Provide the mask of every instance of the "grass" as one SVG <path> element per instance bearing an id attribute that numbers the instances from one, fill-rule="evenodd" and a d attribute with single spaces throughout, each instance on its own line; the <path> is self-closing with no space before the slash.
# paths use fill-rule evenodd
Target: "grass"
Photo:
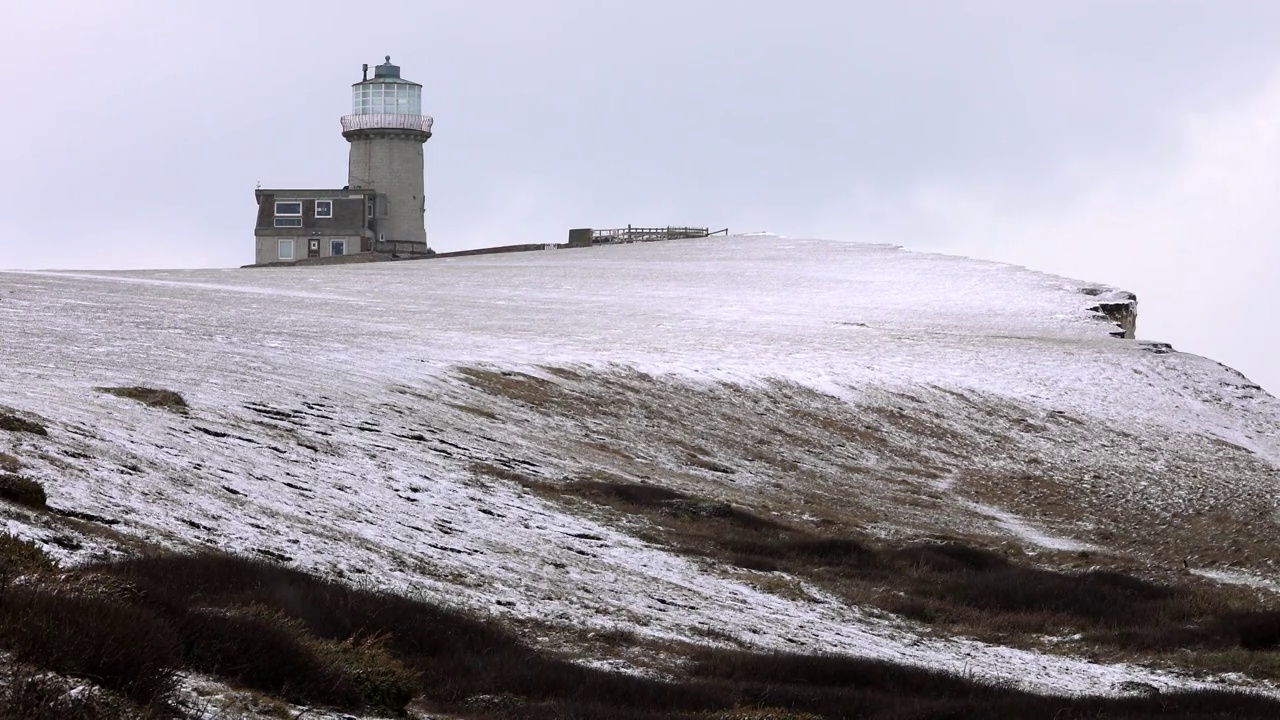
<path id="1" fill-rule="evenodd" d="M 184 413 L 189 407 L 183 396 L 176 392 L 168 390 L 141 386 L 129 386 L 127 387 L 97 387 L 98 391 L 143 403 L 149 407 L 158 408 L 180 413 Z"/>
<path id="2" fill-rule="evenodd" d="M 0 431 L 5 431 L 17 433 L 27 433 L 42 436 L 48 436 L 47 430 L 41 423 L 21 417 L 13 412 L 0 409 Z"/>
<path id="3" fill-rule="evenodd" d="M 692 382 L 673 377 L 649 378 L 618 368 L 563 371 L 545 368 L 539 378 L 477 369 L 462 373 L 488 407 L 515 422 L 543 423 L 563 449 L 618 476 L 672 483 L 678 487 L 714 487 L 717 496 L 797 517 L 831 520 L 850 528 L 914 537 L 951 536 L 983 543 L 1010 537 L 1006 529 L 966 500 L 999 507 L 1059 535 L 1082 535 L 1116 555 L 1131 558 L 1154 576 L 1179 575 L 1185 559 L 1191 568 L 1230 567 L 1263 576 L 1270 571 L 1265 561 L 1280 554 L 1280 538 L 1267 525 L 1273 507 L 1266 489 L 1266 464 L 1240 447 L 1203 438 L 1168 446 L 1153 455 L 1139 436 L 1113 426 L 1104 442 L 1083 419 L 1031 402 L 939 387 L 918 387 L 910 393 L 870 392 L 858 403 L 783 381 L 746 384 Z M 1166 470 L 1173 465 L 1221 469 L 1196 480 Z M 699 466 L 698 457 L 749 476 L 749 482 Z M 589 435 L 566 430 L 581 421 L 595 428 Z M 1063 567 L 1084 567 L 1065 555 L 1052 559 Z"/>
<path id="4" fill-rule="evenodd" d="M 826 718 L 851 717 L 886 718 L 1053 718 L 1061 720 L 1092 718 L 1238 718 L 1261 717 L 1274 700 L 1245 693 L 1169 693 L 1144 698 L 1044 697 L 1020 691 L 1006 683 L 977 681 L 967 677 L 878 661 L 844 657 L 785 654 L 755 654 L 739 652 L 708 652 L 696 659 L 689 673 L 695 678 L 732 682 L 742 689 L 746 699 L 760 706 L 768 704 L 782 711 L 800 711 Z"/>
<path id="5" fill-rule="evenodd" d="M 260 560 L 208 553 L 196 555 L 156 555 L 80 568 L 69 575 L 79 585 L 29 584 L 0 592 L 0 647 L 29 672 L 0 691 L 19 712 L 0 707 L 0 718 L 91 720 L 173 715 L 173 681 L 178 671 L 196 671 L 291 702 L 355 712 L 400 714 L 413 697 L 426 710 L 467 718 L 504 719 L 657 720 L 683 718 L 714 720 L 808 720 L 844 718 L 1061 718 L 1268 718 L 1280 715 L 1280 701 L 1238 692 L 1202 692 L 1127 699 L 1039 696 L 1005 684 L 875 660 L 819 655 L 767 654 L 715 649 L 686 649 L 680 678 L 668 681 L 589 668 L 530 645 L 494 621 L 418 599 L 352 587 Z M 81 707 L 40 670 L 89 680 L 110 692 L 80 696 L 103 701 Z M 113 587 L 111 591 L 74 591 L 70 588 Z M 624 632 L 616 642 L 636 641 Z"/>
<path id="6" fill-rule="evenodd" d="M 1119 572 L 1104 570 L 1066 572 L 1037 567 L 1017 554 L 1003 554 L 953 540 L 896 544 L 850 533 L 836 526 L 796 527 L 726 503 L 704 499 L 655 484 L 627 482 L 612 478 L 550 483 L 516 475 L 515 480 L 542 494 L 562 499 L 583 498 L 650 521 L 660 529 L 651 538 L 685 554 L 715 559 L 747 570 L 784 573 L 814 583 L 859 604 L 867 604 L 956 634 L 1038 648 L 1044 635 L 1082 634 L 1081 645 L 1125 657 L 1195 663 L 1197 653 L 1213 657 L 1212 671 L 1265 669 L 1264 677 L 1278 677 L 1279 663 L 1255 656 L 1280 650 L 1280 611 L 1201 585 L 1158 583 Z M 1237 667 L 1222 667 L 1232 659 L 1241 661 Z"/>
<path id="7" fill-rule="evenodd" d="M 29 666 L 9 665 L 0 674 L 0 720 L 122 720 L 126 718 L 137 720 L 152 717 L 159 719 L 154 713 L 141 712 L 116 696 L 102 691 L 73 693 L 73 684 Z"/>
<path id="8" fill-rule="evenodd" d="M 341 641 L 321 639 L 312 635 L 303 623 L 275 609 L 257 606 L 189 611 L 183 615 L 180 629 L 190 667 L 226 679 L 238 685 L 267 692 L 290 702 L 394 713 L 401 712 L 416 693 L 417 678 L 387 653 L 379 638 L 351 638 Z"/>
<path id="9" fill-rule="evenodd" d="M 0 499 L 35 509 L 47 509 L 47 495 L 42 485 L 38 482 L 17 474 L 0 473 Z"/>
<path id="10" fill-rule="evenodd" d="M 561 401 L 563 393 L 555 383 L 520 372 L 504 372 L 480 368 L 468 368 L 459 370 L 462 380 L 473 386 L 523 404 L 537 408 L 548 407 Z"/>
<path id="11" fill-rule="evenodd" d="M 535 697 L 558 693 L 582 692 L 594 686 L 602 695 L 624 689 L 634 681 L 626 677 L 600 674 L 564 661 L 543 658 L 502 627 L 457 611 L 389 594 L 360 590 L 268 563 L 222 556 L 163 556 L 135 560 L 98 568 L 134 586 L 167 614 L 186 615 L 185 608 L 198 599 L 204 606 L 255 606 L 262 612 L 278 612 L 283 638 L 272 652 L 256 647 L 242 653 L 278 665 L 304 656 L 305 643 L 286 644 L 303 633 L 316 640 L 345 644 L 348 652 L 375 637 L 376 645 L 365 645 L 367 664 L 379 665 L 374 648 L 382 649 L 421 677 L 431 678 L 431 696 L 445 705 L 462 703 L 473 695 L 508 692 Z M 302 678 L 315 676 L 317 670 L 300 667 L 293 680 L 300 688 Z M 256 633 L 228 633 L 249 641 Z"/>
<path id="12" fill-rule="evenodd" d="M 36 544 L 8 533 L 0 534 L 0 584 L 7 585 L 10 580 L 21 576 L 48 572 L 54 570 L 57 564 Z"/>
<path id="13" fill-rule="evenodd" d="M 101 687 L 115 692 L 142 707 L 159 707 L 166 703 L 174 687 L 179 660 L 177 635 L 167 623 L 150 611 L 112 598 L 22 586 L 9 586 L 0 599 L 0 647 L 20 663 L 69 676 L 91 679 Z"/>

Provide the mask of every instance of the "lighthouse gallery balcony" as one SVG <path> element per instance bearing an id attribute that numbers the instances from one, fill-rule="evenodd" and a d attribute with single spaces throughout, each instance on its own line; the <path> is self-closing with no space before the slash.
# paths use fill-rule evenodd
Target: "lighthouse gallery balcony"
<path id="1" fill-rule="evenodd" d="M 431 134 L 433 122 L 433 117 L 415 114 L 385 113 L 368 113 L 342 116 L 341 121 L 343 133 L 366 130 L 388 129 L 413 131 Z"/>

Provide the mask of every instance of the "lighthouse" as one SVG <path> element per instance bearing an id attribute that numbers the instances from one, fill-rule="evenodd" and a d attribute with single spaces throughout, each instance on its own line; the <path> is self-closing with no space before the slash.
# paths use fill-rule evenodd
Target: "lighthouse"
<path id="1" fill-rule="evenodd" d="M 255 265 L 323 264 L 430 256 L 425 227 L 424 144 L 432 135 L 433 118 L 422 114 L 422 86 L 401 77 L 400 68 L 387 56 L 382 64 L 374 66 L 372 79 L 366 63 L 361 81 L 351 85 L 351 113 L 341 117 L 342 133 L 349 145 L 347 184 L 339 189 L 294 189 L 256 188 Z"/>
<path id="2" fill-rule="evenodd" d="M 348 185 L 352 189 L 375 191 L 375 200 L 370 210 L 378 241 L 426 243 L 424 181 L 424 148 L 432 133 L 433 118 L 422 114 L 422 86 L 401 77 L 400 67 L 391 63 L 391 56 L 386 56 L 385 63 L 375 66 L 373 79 L 368 78 L 368 65 L 364 69 L 364 79 L 352 85 L 352 112 L 341 119 L 343 136 L 350 143 Z"/>

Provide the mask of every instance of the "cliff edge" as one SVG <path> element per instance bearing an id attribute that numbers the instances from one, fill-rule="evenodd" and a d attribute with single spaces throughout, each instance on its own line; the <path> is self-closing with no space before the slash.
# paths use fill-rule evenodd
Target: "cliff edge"
<path id="1" fill-rule="evenodd" d="M 850 655 L 969 673 L 1055 693 L 1110 693 L 1126 681 L 1157 689 L 1195 687 L 1218 671 L 1242 673 L 1228 682 L 1264 685 L 1270 680 L 1230 664 L 1189 666 L 1161 650 L 1104 640 L 1104 611 L 1064 607 L 1043 616 L 960 596 L 998 577 L 1062 598 L 1080 591 L 1142 604 L 1133 617 L 1174 617 L 1173 597 L 1212 597 L 1224 607 L 1267 607 L 1280 551 L 1280 403 L 1232 369 L 1134 337 L 1137 300 L 1123 291 L 1005 265 L 881 246 L 770 237 L 735 237 L 402 263 L 283 269 L 0 274 L 0 414 L 16 423 L 0 429 L 5 471 L 40 483 L 57 512 L 8 503 L 1 506 L 10 532 L 36 543 L 65 567 L 127 556 L 141 547 L 229 549 L 329 577 L 436 600 L 500 618 L 595 665 L 645 673 L 665 642 Z M 183 398 L 181 410 L 139 400 L 125 388 L 163 389 Z M 613 648 L 594 640 L 607 630 L 635 640 Z"/>

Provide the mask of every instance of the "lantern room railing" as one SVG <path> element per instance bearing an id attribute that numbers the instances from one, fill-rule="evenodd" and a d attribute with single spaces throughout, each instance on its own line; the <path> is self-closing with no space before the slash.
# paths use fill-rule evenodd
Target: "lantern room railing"
<path id="1" fill-rule="evenodd" d="M 343 133 L 354 131 L 381 129 L 391 129 L 416 131 L 431 134 L 434 118 L 423 115 L 399 114 L 360 114 L 342 116 L 341 121 Z"/>

